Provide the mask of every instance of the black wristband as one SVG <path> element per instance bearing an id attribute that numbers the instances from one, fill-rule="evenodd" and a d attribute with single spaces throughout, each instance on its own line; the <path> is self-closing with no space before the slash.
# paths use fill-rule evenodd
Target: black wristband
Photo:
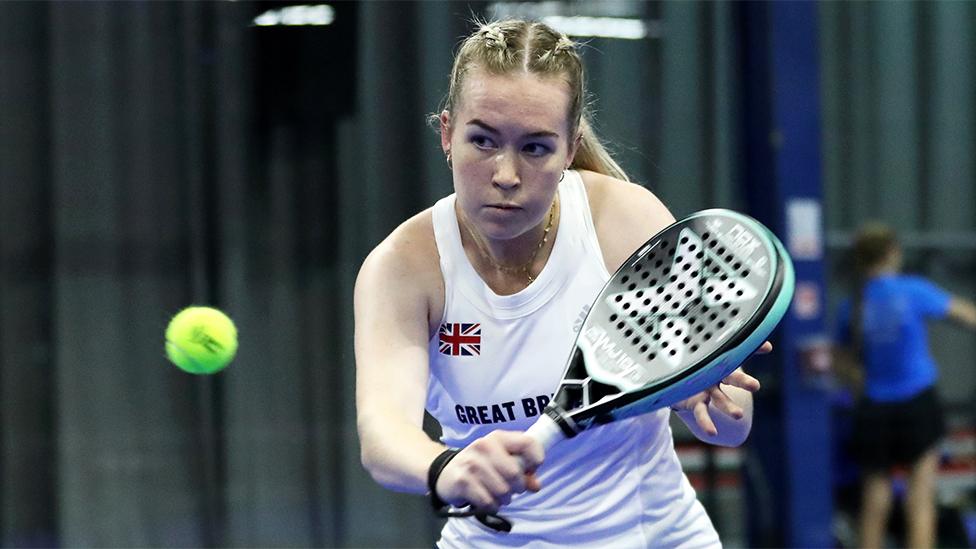
<path id="1" fill-rule="evenodd" d="M 462 450 L 449 448 L 437 456 L 432 462 L 428 470 L 427 482 L 431 504 L 436 514 L 441 517 L 468 517 L 473 516 L 480 522 L 486 526 L 502 533 L 507 533 L 511 531 L 512 525 L 510 521 L 493 513 L 479 512 L 470 505 L 466 505 L 464 509 L 453 509 L 451 505 L 440 498 L 436 491 L 436 483 L 444 468 Z"/>
<path id="2" fill-rule="evenodd" d="M 449 448 L 438 455 L 431 463 L 428 470 L 427 483 L 432 507 L 436 511 L 441 511 L 450 506 L 436 494 L 436 483 L 443 470 L 446 466 L 460 451 L 459 449 L 453 449 Z"/>

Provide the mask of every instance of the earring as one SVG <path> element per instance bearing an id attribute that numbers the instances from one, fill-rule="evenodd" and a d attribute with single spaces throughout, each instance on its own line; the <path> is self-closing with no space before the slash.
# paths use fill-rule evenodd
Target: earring
<path id="1" fill-rule="evenodd" d="M 561 174 L 559 180 L 559 182 L 562 182 L 564 180 L 565 174 L 565 169 Z"/>
<path id="2" fill-rule="evenodd" d="M 452 163 L 451 153 L 449 149 L 446 153 L 446 161 L 449 168 L 453 168 Z"/>

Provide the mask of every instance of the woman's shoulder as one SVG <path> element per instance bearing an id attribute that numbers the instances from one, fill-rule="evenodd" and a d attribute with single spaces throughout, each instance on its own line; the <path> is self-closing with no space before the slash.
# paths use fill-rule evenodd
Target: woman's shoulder
<path id="1" fill-rule="evenodd" d="M 364 261 L 361 272 L 369 272 L 381 280 L 389 281 L 421 289 L 428 288 L 435 292 L 440 282 L 439 256 L 434 235 L 432 212 L 431 207 L 406 220 L 397 227 L 372 250 Z"/>
<path id="2" fill-rule="evenodd" d="M 581 169 L 579 173 L 587 193 L 594 218 L 609 216 L 615 218 L 622 216 L 629 217 L 634 216 L 648 220 L 659 229 L 673 222 L 673 216 L 659 199 L 647 188 L 639 184 L 614 178 L 610 176 Z"/>
<path id="3" fill-rule="evenodd" d="M 442 314 L 444 286 L 433 230 L 432 210 L 428 209 L 406 220 L 385 238 L 368 254 L 361 267 L 355 283 L 355 307 L 358 324 L 360 311 L 381 310 L 388 323 L 399 323 L 401 328 L 408 331 L 412 329 L 411 323 L 426 321 L 428 337 L 432 337 L 433 327 Z"/>
<path id="4" fill-rule="evenodd" d="M 636 183 L 621 180 L 601 173 L 583 169 L 577 170 L 587 191 L 591 198 L 608 198 L 626 196 L 647 195 L 654 196 L 651 192 L 644 187 Z"/>
<path id="5" fill-rule="evenodd" d="M 662 229 L 674 222 L 674 217 L 660 200 L 648 189 L 638 184 L 624 181 L 602 174 L 581 169 L 579 173 L 586 190 L 591 213 L 599 240 L 609 269 L 613 272 L 617 264 L 627 258 L 639 246 Z"/>

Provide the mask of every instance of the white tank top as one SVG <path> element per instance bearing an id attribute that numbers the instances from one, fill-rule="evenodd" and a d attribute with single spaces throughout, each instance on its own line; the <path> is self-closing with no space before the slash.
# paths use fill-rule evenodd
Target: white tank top
<path id="1" fill-rule="evenodd" d="M 558 189 L 561 212 L 553 250 L 542 272 L 527 288 L 513 295 L 499 296 L 487 286 L 469 262 L 462 247 L 453 194 L 438 201 L 433 208 L 433 225 L 445 287 L 444 311 L 439 332 L 429 342 L 430 364 L 427 410 L 442 424 L 444 445 L 461 448 L 496 429 L 525 431 L 537 418 L 557 386 L 586 310 L 609 278 L 594 227 L 583 183 L 577 171 L 567 171 Z M 542 485 L 541 492 L 518 494 L 499 513 L 514 523 L 511 533 L 497 533 L 471 518 L 449 518 L 438 543 L 439 548 L 500 547 L 545 548 L 568 547 L 720 547 L 717 534 L 683 472 L 674 451 L 667 409 L 595 428 L 551 448 L 537 473 Z"/>

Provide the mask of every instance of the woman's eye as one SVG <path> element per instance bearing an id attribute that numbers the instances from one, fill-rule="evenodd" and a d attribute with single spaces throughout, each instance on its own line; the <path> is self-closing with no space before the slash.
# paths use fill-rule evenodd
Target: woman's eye
<path id="1" fill-rule="evenodd" d="M 489 138 L 485 136 L 476 136 L 471 137 L 470 141 L 477 147 L 484 149 L 492 148 L 494 145 L 493 141 Z"/>
<path id="2" fill-rule="evenodd" d="M 531 156 L 543 156 L 551 152 L 552 150 L 549 146 L 539 143 L 531 143 L 523 146 L 523 151 L 527 154 Z"/>

